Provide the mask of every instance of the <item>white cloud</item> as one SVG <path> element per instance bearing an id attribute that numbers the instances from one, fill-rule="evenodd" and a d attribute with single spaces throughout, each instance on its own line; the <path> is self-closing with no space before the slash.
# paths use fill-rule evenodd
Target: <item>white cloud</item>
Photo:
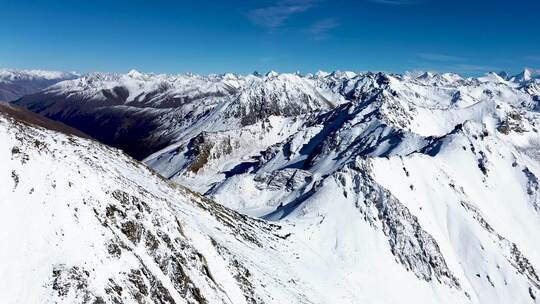
<path id="1" fill-rule="evenodd" d="M 540 61 L 540 56 L 525 56 L 524 58 L 525 60 L 534 61 Z"/>
<path id="2" fill-rule="evenodd" d="M 273 3 L 275 4 L 266 7 L 258 8 L 249 11 L 247 15 L 249 20 L 253 23 L 257 25 L 271 29 L 274 29 L 283 26 L 290 17 L 296 14 L 304 12 L 316 5 L 317 1 L 315 0 L 284 0 Z"/>
<path id="3" fill-rule="evenodd" d="M 387 5 L 404 5 L 415 4 L 419 2 L 415 0 L 367 0 L 370 2 Z"/>
<path id="4" fill-rule="evenodd" d="M 306 29 L 306 32 L 312 34 L 314 39 L 317 40 L 322 40 L 327 38 L 329 34 L 329 31 L 339 26 L 339 24 L 335 19 L 331 18 L 327 18 L 316 22 Z"/>
<path id="5" fill-rule="evenodd" d="M 417 56 L 422 59 L 429 61 L 453 62 L 456 61 L 463 61 L 464 59 L 460 57 L 445 54 L 433 53 L 418 53 Z"/>
<path id="6" fill-rule="evenodd" d="M 480 65 L 471 64 L 467 64 L 459 63 L 461 64 L 456 64 L 451 66 L 452 70 L 466 72 L 483 72 L 498 71 L 502 70 L 500 68 L 492 66 Z"/>

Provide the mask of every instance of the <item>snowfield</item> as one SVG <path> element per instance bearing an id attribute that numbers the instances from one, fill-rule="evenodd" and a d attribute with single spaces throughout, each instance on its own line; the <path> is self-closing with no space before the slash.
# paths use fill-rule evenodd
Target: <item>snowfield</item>
<path id="1" fill-rule="evenodd" d="M 0 120 L 1 152 L 1 227 L 0 240 L 5 247 L 0 254 L 1 260 L 10 262 L 0 264 L 2 279 L 0 293 L 3 303 L 259 303 L 309 302 L 322 303 L 339 298 L 351 302 L 355 295 L 352 291 L 342 291 L 340 281 L 332 274 L 317 271 L 303 259 L 318 260 L 316 252 L 305 252 L 288 239 L 291 232 L 280 226 L 249 218 L 228 210 L 189 190 L 163 179 L 141 164 L 134 161 L 122 153 L 92 141 L 33 127 L 2 114 Z M 329 277 L 334 277 L 334 282 L 324 282 Z M 321 294 L 322 287 L 330 294 Z"/>
<path id="2" fill-rule="evenodd" d="M 143 160 L 144 164 L 100 143 L 30 126 L 4 113 L 0 119 L 1 153 L 0 171 L 3 187 L 0 191 L 0 241 L 11 249 L 1 252 L 3 279 L 0 295 L 10 302 L 82 302 L 195 303 L 540 303 L 540 248 L 536 236 L 540 234 L 540 134 L 540 79 L 528 71 L 512 77 L 491 73 L 474 79 L 453 74 L 401 74 L 336 72 L 302 76 L 297 74 L 237 75 L 153 75 L 133 71 L 125 75 L 93 74 L 55 84 L 40 92 L 20 98 L 13 103 L 65 123 Z"/>

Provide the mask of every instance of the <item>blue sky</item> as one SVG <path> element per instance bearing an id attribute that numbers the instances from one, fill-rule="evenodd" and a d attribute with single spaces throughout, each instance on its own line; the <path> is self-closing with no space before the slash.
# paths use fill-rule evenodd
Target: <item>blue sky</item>
<path id="1" fill-rule="evenodd" d="M 234 1 L 203 0 L 193 1 L 171 0 L 95 0 L 91 1 L 73 0 L 36 1 L 24 0 L 0 0 L 0 67 L 53 69 L 60 70 L 128 72 L 131 68 L 147 72 L 170 73 L 194 72 L 203 74 L 228 72 L 245 73 L 272 70 L 283 72 L 328 70 L 379 71 L 402 72 L 408 70 L 452 71 L 468 75 L 481 74 L 489 70 L 517 72 L 525 67 L 540 68 L 540 0 L 491 1 L 483 0 L 355 0 L 268 0 Z"/>

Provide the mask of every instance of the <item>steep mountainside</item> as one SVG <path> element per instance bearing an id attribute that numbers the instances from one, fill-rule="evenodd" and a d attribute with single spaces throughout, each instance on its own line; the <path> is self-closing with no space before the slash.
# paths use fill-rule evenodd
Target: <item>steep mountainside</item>
<path id="1" fill-rule="evenodd" d="M 271 220 L 306 225 L 302 231 L 324 256 L 336 254 L 353 266 L 360 259 L 370 260 L 370 249 L 379 237 L 386 241 L 395 260 L 420 280 L 435 281 L 463 292 L 468 301 L 482 303 L 535 302 L 539 291 L 540 249 L 531 236 L 540 233 L 540 213 L 537 182 L 540 166 L 537 150 L 540 140 L 537 128 L 540 121 L 536 80 L 508 81 L 494 74 L 478 78 L 464 79 L 454 74 L 389 75 L 381 74 L 334 74 L 313 76 L 317 86 L 343 96 L 347 101 L 331 110 L 290 121 L 282 117 L 271 117 L 266 131 L 262 132 L 253 125 L 236 131 L 205 133 L 197 140 L 175 150 L 166 149 L 149 157 L 146 162 L 167 176 L 191 187 L 227 206 L 245 213 Z"/>
<path id="2" fill-rule="evenodd" d="M 223 242 L 237 249 L 236 254 L 253 263 L 248 273 L 272 278 L 259 286 L 268 286 L 265 302 L 280 303 L 281 287 L 298 296 L 292 302 L 351 303 L 367 302 L 536 303 L 540 301 L 540 248 L 534 237 L 540 233 L 540 162 L 538 125 L 540 121 L 540 80 L 528 72 L 513 77 L 492 73 L 476 78 L 463 78 L 455 74 L 403 74 L 335 72 L 303 76 L 271 73 L 264 76 L 173 76 L 141 74 L 133 71 L 126 75 L 89 75 L 80 79 L 62 82 L 34 95 L 23 97 L 14 103 L 73 126 L 109 144 L 119 147 L 138 157 L 164 177 L 184 185 L 229 208 L 279 224 L 275 226 L 248 218 L 215 206 L 234 217 L 232 227 L 247 225 L 244 233 L 263 238 L 264 248 L 246 252 L 225 233 Z M 170 192 L 166 182 L 153 176 L 139 165 L 129 174 L 117 168 L 106 173 L 136 181 L 152 196 Z M 222 226 L 209 224 L 200 233 L 216 239 Z M 200 226 L 198 215 L 184 221 Z M 163 201 L 176 202 L 173 194 L 164 195 Z M 243 230 L 233 231 L 230 235 L 243 234 Z M 137 169 L 148 173 L 135 176 Z"/>
<path id="3" fill-rule="evenodd" d="M 353 302 L 358 295 L 354 288 L 343 288 L 344 283 L 336 274 L 314 271 L 312 261 L 321 261 L 316 252 L 312 252 L 292 237 L 290 229 L 238 214 L 184 188 L 171 183 L 120 152 L 91 141 L 29 125 L 25 116 L 6 114 L 3 110 L 0 114 L 0 183 L 0 211 L 1 272 L 0 297 L 3 303 L 326 303 L 335 300 Z"/>
<path id="4" fill-rule="evenodd" d="M 63 122 L 80 130 L 109 145 L 120 148 L 135 158 L 141 159 L 173 143 L 194 137 L 204 131 L 212 131 L 236 129 L 243 126 L 265 121 L 271 114 L 289 117 L 333 108 L 339 100 L 339 96 L 325 94 L 308 79 L 293 75 L 279 75 L 271 73 L 265 76 L 237 76 L 232 74 L 207 76 L 187 75 L 165 75 L 143 74 L 136 71 L 123 75 L 95 73 L 76 79 L 59 83 L 38 93 L 26 96 L 14 102 L 32 111 Z"/>
<path id="5" fill-rule="evenodd" d="M 12 101 L 26 95 L 38 92 L 49 86 L 64 80 L 77 78 L 79 75 L 72 73 L 56 72 L 36 70 L 18 70 L 0 69 L 0 101 Z"/>
<path id="6" fill-rule="evenodd" d="M 356 199 L 362 196 L 370 207 L 366 210 L 342 202 L 340 206 L 327 206 L 336 217 L 324 215 L 305 217 L 293 224 L 274 224 L 241 215 L 159 176 L 121 152 L 92 141 L 34 126 L 34 121 L 23 113 L 2 111 L 0 115 L 0 182 L 5 186 L 0 188 L 0 241 L 3 245 L 0 268 L 0 295 L 3 303 L 316 303 L 404 302 L 429 303 L 436 300 L 441 303 L 477 302 L 476 294 L 453 260 L 446 262 L 434 238 L 419 226 L 418 219 L 362 170 L 356 177 Z M 534 269 L 516 247 L 508 247 L 508 259 L 499 259 L 508 287 L 497 286 L 514 299 L 524 299 L 521 289 L 535 282 Z M 499 240 L 500 246 L 513 246 L 505 240 Z"/>

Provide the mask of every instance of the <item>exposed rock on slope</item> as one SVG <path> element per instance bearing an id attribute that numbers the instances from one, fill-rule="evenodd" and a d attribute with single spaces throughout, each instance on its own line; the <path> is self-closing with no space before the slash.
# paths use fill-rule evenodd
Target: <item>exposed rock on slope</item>
<path id="1" fill-rule="evenodd" d="M 338 96 L 327 94 L 315 86 L 311 80 L 294 75 L 240 76 L 229 74 L 218 76 L 179 75 L 175 76 L 146 74 L 133 71 L 124 75 L 93 73 L 74 80 L 62 82 L 38 93 L 26 96 L 14 102 L 32 111 L 63 122 L 80 130 L 109 145 L 120 148 L 136 158 L 141 159 L 175 142 L 191 138 L 204 131 L 229 130 L 263 121 L 272 115 L 293 116 L 315 111 L 329 110 L 336 105 Z"/>
<path id="2" fill-rule="evenodd" d="M 307 282 L 294 269 L 301 269 L 301 265 L 290 253 L 279 226 L 252 219 L 229 210 L 184 188 L 171 184 L 117 150 L 113 150 L 95 142 L 30 126 L 4 113 L 0 113 L 0 136 L 3 144 L 0 150 L 0 179 L 3 186 L 0 190 L 0 241 L 2 245 L 0 271 L 3 275 L 0 292 L 3 303 L 238 303 L 325 302 L 313 293 L 317 287 Z M 321 275 L 314 283 L 322 285 Z"/>
<path id="3" fill-rule="evenodd" d="M 121 76 L 99 76 L 97 81 L 63 82 L 37 95 L 20 99 L 16 103 L 63 121 L 90 114 L 89 127 L 112 131 L 103 136 L 128 143 L 162 149 L 146 157 L 145 162 L 165 177 L 186 185 L 223 205 L 247 214 L 278 222 L 280 228 L 239 215 L 194 195 L 187 202 L 197 199 L 208 204 L 196 204 L 189 219 L 175 213 L 187 212 L 173 203 L 172 214 L 201 229 L 197 235 L 209 239 L 219 256 L 227 261 L 238 288 L 245 298 L 278 303 L 293 293 L 293 302 L 370 302 L 529 303 L 538 301 L 539 285 L 540 248 L 530 237 L 540 233 L 538 178 L 540 174 L 538 94 L 539 80 L 532 77 L 505 77 L 491 73 L 479 78 L 463 78 L 455 74 L 434 74 L 334 73 L 303 76 L 270 74 L 266 76 L 183 76 L 179 78 L 133 73 Z M 151 206 L 154 195 L 166 202 L 175 202 L 179 190 L 170 190 L 166 182 L 156 177 L 137 176 L 107 164 L 112 171 L 139 183 L 145 190 L 144 197 L 115 186 Z M 146 240 L 137 223 L 125 225 L 121 213 L 111 212 L 121 233 L 146 244 Z M 194 279 L 200 273 L 194 272 L 189 278 L 206 299 L 205 289 L 212 288 L 212 280 Z M 5 177 L 19 190 L 25 179 L 18 170 L 9 168 Z M 148 93 L 157 80 L 170 83 L 160 98 Z M 120 117 L 124 128 L 104 128 L 112 119 L 99 113 Z M 196 292 L 181 286 L 179 294 L 196 299 Z M 210 252 L 194 246 L 207 260 Z M 175 92 L 183 98 L 165 102 Z M 140 132 L 135 126 L 155 124 Z M 214 220 L 207 220 L 208 214 L 221 214 Z M 123 136 L 131 131 L 142 137 Z"/>

